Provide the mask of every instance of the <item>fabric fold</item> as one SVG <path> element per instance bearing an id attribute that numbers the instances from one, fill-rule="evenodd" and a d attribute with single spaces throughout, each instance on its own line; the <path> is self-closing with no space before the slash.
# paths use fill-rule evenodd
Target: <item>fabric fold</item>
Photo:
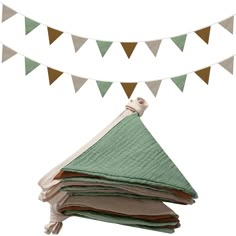
<path id="1" fill-rule="evenodd" d="M 47 228 L 46 233 L 58 234 L 62 226 L 62 221 L 71 216 L 76 216 L 148 229 L 164 232 L 173 233 L 174 229 L 180 227 L 179 216 L 166 205 L 162 201 L 185 205 L 195 203 L 194 199 L 198 197 L 196 192 L 185 177 L 144 125 L 140 119 L 148 105 L 146 101 L 140 97 L 135 100 L 132 100 L 128 103 L 124 112 L 118 117 L 92 140 L 78 151 L 43 177 L 39 183 L 42 189 L 39 199 L 51 203 L 51 211 L 51 220 Z"/>

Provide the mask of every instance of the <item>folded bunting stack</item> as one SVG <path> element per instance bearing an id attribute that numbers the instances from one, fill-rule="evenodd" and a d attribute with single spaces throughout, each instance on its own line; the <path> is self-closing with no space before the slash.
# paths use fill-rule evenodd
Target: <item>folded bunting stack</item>
<path id="1" fill-rule="evenodd" d="M 39 181 L 42 191 L 40 195 L 40 200 L 49 202 L 51 206 L 51 214 L 50 223 L 45 227 L 46 233 L 58 234 L 62 226 L 62 221 L 71 216 L 78 216 L 103 221 L 170 233 L 180 226 L 179 216 L 167 206 L 162 201 L 180 204 L 192 204 L 197 196 L 196 192 L 180 171 L 145 127 L 140 118 L 147 107 L 147 102 L 140 97 L 135 100 L 131 100 L 126 107 L 125 111 L 93 139 L 73 155 L 52 170 Z"/>

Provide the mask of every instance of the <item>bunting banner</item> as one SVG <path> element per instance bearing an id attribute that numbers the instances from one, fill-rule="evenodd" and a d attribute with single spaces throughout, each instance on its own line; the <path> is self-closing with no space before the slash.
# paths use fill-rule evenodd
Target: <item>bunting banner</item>
<path id="1" fill-rule="evenodd" d="M 121 82 L 101 81 L 95 80 L 99 91 L 102 97 L 106 95 L 108 91 L 111 87 L 113 83 L 120 83 L 121 87 L 128 98 L 130 98 L 134 91 L 136 87 L 139 83 L 145 83 L 148 88 L 152 94 L 156 97 L 159 90 L 161 86 L 163 80 L 167 80 L 168 79 L 173 82 L 178 89 L 182 92 L 184 91 L 185 85 L 189 74 L 195 73 L 201 80 L 207 84 L 209 84 L 210 78 L 210 74 L 212 66 L 216 65 L 220 65 L 224 70 L 233 75 L 235 63 L 234 58 L 235 54 L 224 60 L 206 67 L 199 70 L 193 71 L 185 74 L 170 78 L 163 78 L 162 80 L 158 80 L 142 82 L 137 82 L 133 83 L 129 82 Z M 24 57 L 25 67 L 25 74 L 26 76 L 36 69 L 37 67 L 42 66 L 46 66 L 47 70 L 49 85 L 51 85 L 64 74 L 69 74 L 71 78 L 73 85 L 75 93 L 77 93 L 90 78 L 79 77 L 70 74 L 66 72 L 60 71 L 43 64 L 41 64 L 16 52 L 8 47 L 2 44 L 2 58 L 1 62 L 5 63 L 14 56 L 18 54 Z M 101 50 L 103 54 L 108 45 L 100 44 Z M 136 46 L 134 45 L 129 49 L 129 53 L 132 53 L 132 49 Z"/>
<path id="2" fill-rule="evenodd" d="M 69 34 L 71 37 L 74 48 L 76 54 L 84 45 L 88 40 L 92 40 L 96 42 L 99 51 L 102 57 L 104 57 L 112 46 L 114 44 L 120 44 L 124 52 L 128 59 L 130 59 L 139 43 L 145 43 L 147 48 L 154 57 L 156 57 L 162 41 L 166 40 L 170 40 L 179 50 L 183 52 L 185 47 L 186 42 L 189 34 L 195 33 L 203 43 L 209 44 L 210 38 L 211 29 L 213 25 L 218 24 L 224 28 L 228 32 L 232 34 L 234 33 L 234 22 L 235 14 L 221 21 L 208 26 L 198 30 L 179 35 L 173 37 L 160 39 L 156 39 L 148 41 L 125 42 L 115 41 L 113 42 L 104 40 L 104 41 L 91 38 L 87 38 L 76 35 L 71 35 L 71 34 L 54 29 L 45 25 L 47 27 L 48 35 L 44 37 L 48 37 L 49 45 L 53 44 L 63 34 Z M 44 25 L 25 16 L 24 15 L 25 21 L 25 32 L 26 36 L 36 29 L 39 25 Z M 2 10 L 2 18 L 1 22 L 4 23 L 15 15 L 18 14 L 23 15 L 15 11 L 15 10 L 3 5 Z"/>

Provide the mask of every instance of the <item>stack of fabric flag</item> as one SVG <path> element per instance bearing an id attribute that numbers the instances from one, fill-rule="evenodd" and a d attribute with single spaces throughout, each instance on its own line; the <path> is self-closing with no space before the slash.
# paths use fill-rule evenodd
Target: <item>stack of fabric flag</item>
<path id="1" fill-rule="evenodd" d="M 173 233 L 174 229 L 180 226 L 179 216 L 167 206 L 162 201 L 183 204 L 192 204 L 197 196 L 196 192 L 180 171 L 163 150 L 144 125 L 140 118 L 147 107 L 147 102 L 140 97 L 135 100 L 131 100 L 126 107 L 125 111 L 120 115 L 98 135 L 73 155 L 52 170 L 40 180 L 39 184 L 42 189 L 40 196 L 40 200 L 49 202 L 51 206 L 51 215 L 50 222 L 45 228 L 47 233 L 58 234 L 62 226 L 62 221 L 71 216 L 76 216 L 137 227 L 164 232 Z"/>

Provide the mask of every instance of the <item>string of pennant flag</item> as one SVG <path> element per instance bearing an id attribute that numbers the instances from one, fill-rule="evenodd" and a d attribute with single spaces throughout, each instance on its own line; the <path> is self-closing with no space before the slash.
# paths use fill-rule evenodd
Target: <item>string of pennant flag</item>
<path id="1" fill-rule="evenodd" d="M 187 78 L 189 74 L 194 73 L 203 81 L 207 84 L 209 83 L 211 67 L 218 64 L 232 75 L 234 74 L 234 59 L 235 55 L 232 56 L 222 61 L 204 68 L 202 69 L 191 72 L 175 77 L 169 78 L 179 89 L 179 90 L 183 92 Z M 61 75 L 65 73 L 70 75 L 74 86 L 75 93 L 79 91 L 81 87 L 85 84 L 88 78 L 80 77 L 64 72 L 55 69 L 39 63 L 31 59 L 24 56 L 25 60 L 25 74 L 26 76 L 33 71 L 40 65 L 47 67 L 49 85 L 52 85 Z M 157 81 L 138 82 L 132 83 L 120 82 L 121 85 L 128 98 L 131 96 L 136 87 L 138 83 L 145 83 L 155 97 L 157 94 L 161 85 L 162 80 L 155 80 Z M 6 46 L 2 44 L 2 57 L 1 62 L 3 63 L 19 53 Z M 114 82 L 100 81 L 96 80 L 97 85 L 102 97 L 104 97 L 107 92 L 111 86 Z"/>
<path id="2" fill-rule="evenodd" d="M 116 43 L 120 44 L 128 58 L 132 57 L 133 52 L 139 43 L 145 43 L 147 47 L 156 58 L 159 49 L 163 40 L 170 39 L 183 53 L 187 37 L 189 34 L 194 33 L 199 36 L 200 39 L 207 44 L 209 43 L 210 34 L 212 25 L 203 28 L 195 31 L 169 38 L 146 41 L 125 42 L 111 41 L 104 41 L 72 35 L 71 36 L 74 48 L 75 54 L 79 51 L 88 40 L 95 40 L 99 50 L 102 57 L 104 57 L 113 44 Z M 232 34 L 234 33 L 234 21 L 235 15 L 216 23 L 220 25 L 225 29 Z M 35 21 L 25 16 L 25 34 L 27 35 L 37 28 L 41 23 Z M 47 27 L 49 43 L 50 45 L 54 43 L 64 32 L 54 29 L 50 27 L 46 26 Z M 2 23 L 3 23 L 10 18 L 19 13 L 8 7 L 3 4 L 2 9 Z"/>

